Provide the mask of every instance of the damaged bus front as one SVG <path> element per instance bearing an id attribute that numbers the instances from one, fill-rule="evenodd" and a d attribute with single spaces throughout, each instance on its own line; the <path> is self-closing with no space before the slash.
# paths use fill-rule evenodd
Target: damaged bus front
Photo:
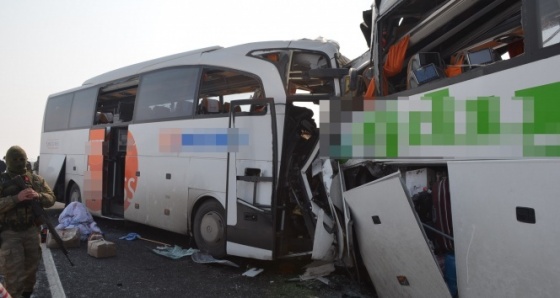
<path id="1" fill-rule="evenodd" d="M 260 42 L 224 48 L 217 46 L 172 55 L 124 67 L 87 80 L 82 86 L 49 96 L 46 106 L 41 141 L 41 165 L 39 172 L 53 186 L 59 199 L 66 203 L 82 202 L 93 215 L 132 221 L 193 237 L 199 249 L 216 257 L 231 255 L 267 260 L 312 254 L 315 259 L 334 259 L 333 242 L 337 228 L 336 212 L 327 198 L 316 160 L 319 150 L 319 101 L 334 98 L 341 94 L 340 78 L 348 77 L 349 70 L 341 67 L 349 62 L 341 55 L 336 42 L 320 39 Z"/>

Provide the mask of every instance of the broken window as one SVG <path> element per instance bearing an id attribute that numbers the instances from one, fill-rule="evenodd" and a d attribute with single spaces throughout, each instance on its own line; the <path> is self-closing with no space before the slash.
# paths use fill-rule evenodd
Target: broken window
<path id="1" fill-rule="evenodd" d="M 539 9 L 538 10 L 538 17 L 540 20 L 540 29 L 542 33 L 542 46 L 546 47 L 560 42 L 560 3 L 556 0 L 538 0 Z"/>
<path id="2" fill-rule="evenodd" d="M 263 88 L 260 82 L 255 78 L 249 75 L 237 71 L 220 69 L 204 69 L 201 80 L 196 112 L 199 115 L 205 115 L 210 116 L 212 115 L 227 116 L 231 109 L 231 101 L 242 99 L 255 99 L 264 98 Z M 238 106 L 234 108 L 236 112 L 248 112 L 251 107 L 245 106 Z"/>
<path id="3" fill-rule="evenodd" d="M 410 89 L 464 73 L 476 68 L 486 66 L 524 54 L 524 33 L 521 20 L 521 0 L 505 1 L 402 1 L 380 18 L 378 36 L 378 72 L 382 74 L 379 84 L 380 93 L 386 95 Z M 409 40 L 404 54 L 402 66 L 390 75 L 386 73 L 391 54 L 391 49 L 405 39 Z"/>

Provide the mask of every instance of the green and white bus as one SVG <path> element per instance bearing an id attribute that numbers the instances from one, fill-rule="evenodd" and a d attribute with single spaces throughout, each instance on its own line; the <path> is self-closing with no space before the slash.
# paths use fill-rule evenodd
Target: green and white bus
<path id="1" fill-rule="evenodd" d="M 321 156 L 348 159 L 341 166 L 343 201 L 349 208 L 345 231 L 354 230 L 363 260 L 380 297 L 556 297 L 560 292 L 560 259 L 556 255 L 560 247 L 559 218 L 560 168 L 560 74 L 560 2 L 555 0 L 378 0 L 364 15 L 363 31 L 371 50 L 346 66 L 355 69 L 360 83 L 357 88 L 344 91 L 341 101 L 322 101 L 321 125 Z"/>

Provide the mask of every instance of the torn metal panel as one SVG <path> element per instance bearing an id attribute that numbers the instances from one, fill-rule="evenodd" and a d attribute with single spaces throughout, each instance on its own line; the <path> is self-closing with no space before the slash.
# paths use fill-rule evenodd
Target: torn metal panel
<path id="1" fill-rule="evenodd" d="M 349 206 L 355 226 L 359 247 L 364 263 L 380 297 L 452 297 L 444 281 L 442 274 L 428 245 L 424 233 L 412 208 L 410 200 L 407 196 L 398 171 L 388 176 L 352 189 L 343 194 Z"/>
<path id="2" fill-rule="evenodd" d="M 346 201 L 343 194 L 344 188 L 344 176 L 340 170 L 340 164 L 338 164 L 339 172 L 338 176 L 339 186 L 340 195 L 342 203 L 342 208 L 344 215 L 344 228 L 346 232 L 345 236 L 346 254 L 343 255 L 344 262 L 347 266 L 354 265 L 355 261 L 353 235 L 354 228 L 350 210 Z M 347 262 L 351 259 L 351 263 Z"/>
<path id="3" fill-rule="evenodd" d="M 315 228 L 315 232 L 313 244 L 312 259 L 317 260 L 324 260 L 329 261 L 333 260 L 335 255 L 334 242 L 334 234 L 332 233 L 333 225 L 333 221 L 325 214 L 324 210 L 320 209 L 317 220 L 317 224 Z M 325 229 L 325 224 L 329 228 L 330 232 Z"/>
<path id="4" fill-rule="evenodd" d="M 341 174 L 340 172 L 336 174 L 335 174 L 332 180 L 332 182 L 330 192 L 330 197 L 334 206 L 338 208 L 339 210 L 343 210 L 344 206 L 343 208 L 344 203 L 342 197 L 342 189 Z"/>
<path id="5" fill-rule="evenodd" d="M 338 214 L 331 197 L 331 192 L 334 175 L 334 171 L 332 167 L 331 160 L 327 159 L 322 161 L 322 178 L 323 184 L 327 197 L 328 202 L 333 219 L 336 226 L 337 235 L 338 251 L 338 258 L 341 259 L 343 255 L 344 247 L 344 236 L 345 234 L 341 224 L 341 221 Z"/>

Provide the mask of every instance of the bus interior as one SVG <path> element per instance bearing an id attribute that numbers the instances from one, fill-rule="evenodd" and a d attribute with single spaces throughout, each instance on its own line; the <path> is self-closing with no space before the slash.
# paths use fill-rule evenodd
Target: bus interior
<path id="1" fill-rule="evenodd" d="M 373 56 L 379 76 L 376 82 L 378 86 L 376 96 L 385 96 L 397 93 L 405 95 L 415 91 L 408 91 L 424 85 L 440 86 L 445 79 L 455 77 L 467 73 L 481 74 L 481 68 L 520 56 L 524 51 L 524 34 L 521 15 L 521 0 L 501 1 L 441 1 L 403 0 L 401 1 L 376 1 L 381 3 L 380 14 L 375 26 Z M 367 20 L 361 27 L 366 40 L 370 40 L 371 28 L 371 20 Z M 365 91 L 368 80 L 364 79 L 359 91 Z M 365 11 L 364 18 L 371 17 L 371 11 Z M 371 63 L 361 64 L 370 67 Z M 364 74 L 363 78 L 371 77 Z"/>

